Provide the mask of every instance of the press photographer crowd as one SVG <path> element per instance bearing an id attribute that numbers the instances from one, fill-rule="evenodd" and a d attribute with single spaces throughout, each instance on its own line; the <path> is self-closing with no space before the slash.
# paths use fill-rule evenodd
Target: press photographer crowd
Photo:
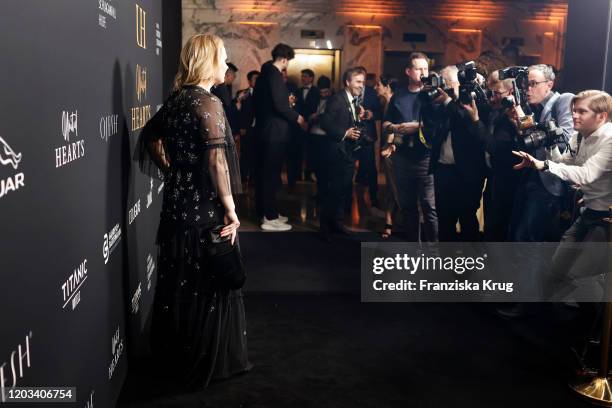
<path id="1" fill-rule="evenodd" d="M 341 77 L 342 89 L 333 89 L 331 79 L 307 69 L 301 71 L 301 88 L 287 79 L 287 68 L 295 53 L 289 45 L 279 44 L 272 51 L 272 60 L 247 75 L 249 88 L 237 92 L 233 100 L 229 89 L 238 69 L 229 63 L 225 83 L 212 90 L 222 101 L 235 138 L 239 142 L 242 183 L 254 187 L 259 228 L 266 231 L 289 231 L 292 227 L 287 217 L 279 213 L 277 194 L 282 185 L 281 174 L 286 163 L 288 190 L 292 193 L 299 178 L 315 181 L 320 238 L 331 243 L 335 234 L 352 235 L 344 217 L 350 212 L 354 183 L 367 186 L 372 212 L 385 217 L 382 239 L 435 242 L 561 242 L 552 260 L 559 270 L 567 271 L 577 256 L 570 243 L 607 241 L 612 200 L 612 96 L 601 90 L 585 90 L 576 94 L 557 92 L 553 67 L 541 64 L 529 66 L 496 66 L 495 62 L 471 61 L 443 67 L 437 73 L 430 70 L 428 56 L 414 51 L 405 62 L 406 86 L 399 85 L 404 78 L 379 77 L 362 67 L 349 67 Z M 377 153 L 386 178 L 384 200 L 378 200 Z M 510 319 L 523 313 L 524 305 L 507 305 L 497 311 Z M 600 309 L 587 307 L 590 324 Z M 481 207 L 484 216 L 480 223 L 477 214 Z M 601 267 L 593 257 L 593 268 Z"/>

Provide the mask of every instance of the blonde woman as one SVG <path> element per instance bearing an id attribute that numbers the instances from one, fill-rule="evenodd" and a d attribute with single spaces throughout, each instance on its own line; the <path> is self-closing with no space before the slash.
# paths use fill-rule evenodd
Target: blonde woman
<path id="1" fill-rule="evenodd" d="M 236 233 L 240 225 L 235 209 L 234 195 L 242 192 L 234 140 L 220 100 L 211 93 L 211 87 L 224 81 L 227 54 L 220 37 L 199 34 L 190 38 L 183 47 L 173 93 L 143 130 L 139 141 L 142 170 L 153 162 L 163 175 L 165 185 L 157 243 L 159 247 L 158 274 L 153 310 L 152 347 L 155 357 L 164 362 L 170 376 L 189 388 L 205 388 L 211 380 L 222 379 L 251 368 L 247 358 L 245 313 L 240 285 L 244 282 L 229 284 L 225 279 L 230 271 L 243 270 Z M 233 254 L 235 258 L 218 258 L 220 246 Z"/>

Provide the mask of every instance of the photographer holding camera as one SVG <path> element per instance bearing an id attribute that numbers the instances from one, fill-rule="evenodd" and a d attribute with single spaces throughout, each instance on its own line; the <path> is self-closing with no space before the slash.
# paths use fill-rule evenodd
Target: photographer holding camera
<path id="1" fill-rule="evenodd" d="M 566 191 L 566 187 L 560 179 L 549 172 L 539 172 L 532 169 L 526 169 L 516 194 L 511 225 L 511 240 L 517 242 L 530 242 L 557 241 L 559 237 L 559 214 L 562 197 Z M 533 112 L 535 120 L 542 125 L 554 120 L 562 132 L 561 138 L 562 142 L 558 144 L 561 149 L 565 149 L 566 144 L 573 130 L 572 116 L 570 106 L 573 95 L 569 93 L 561 94 L 552 90 L 554 84 L 555 76 L 551 66 L 540 64 L 529 67 L 526 88 L 527 101 Z M 556 145 L 555 140 L 550 144 L 554 145 L 546 148 L 548 142 L 544 140 L 544 146 L 538 146 L 531 154 L 539 160 L 544 160 L 546 156 L 546 151 Z"/>
<path id="2" fill-rule="evenodd" d="M 359 149 L 362 130 L 358 126 L 360 119 L 364 115 L 364 111 L 358 103 L 358 96 L 362 94 L 364 86 L 365 74 L 360 68 L 349 68 L 343 75 L 344 89 L 330 97 L 327 102 L 324 113 L 320 116 L 319 121 L 322 130 L 326 133 L 321 152 L 323 156 L 322 160 L 323 170 L 327 176 L 327 183 L 319 193 L 321 197 L 322 208 L 320 220 L 320 230 L 322 239 L 330 242 L 330 233 L 351 234 L 343 224 L 344 214 L 344 205 L 346 198 L 347 190 L 346 186 L 351 184 L 354 171 L 355 151 Z"/>
<path id="3" fill-rule="evenodd" d="M 612 97 L 604 91 L 589 90 L 578 93 L 571 101 L 573 121 L 576 132 L 570 140 L 570 151 L 561 154 L 556 147 L 548 154 L 549 160 L 539 160 L 524 151 L 513 152 L 523 160 L 514 168 L 519 169 L 528 167 L 578 186 L 583 191 L 585 208 L 575 222 L 563 235 L 562 244 L 566 242 L 601 242 L 607 240 L 608 228 L 602 219 L 609 216 L 609 209 L 612 204 L 612 123 Z M 560 246 L 555 257 L 563 257 L 563 245 Z"/>
<path id="4" fill-rule="evenodd" d="M 383 126 L 384 135 L 394 134 L 394 143 L 397 147 L 393 156 L 395 175 L 402 220 L 406 240 L 416 242 L 420 240 L 420 231 L 418 201 L 423 212 L 425 237 L 428 242 L 438 242 L 438 220 L 436 212 L 433 175 L 429 174 L 430 148 L 421 128 L 421 102 L 419 98 L 419 94 L 423 88 L 421 77 L 427 77 L 429 73 L 429 67 L 427 57 L 424 53 L 413 52 L 410 56 L 405 72 L 409 80 L 408 88 L 399 88 L 392 97 L 385 115 Z"/>
<path id="5" fill-rule="evenodd" d="M 440 74 L 447 88 L 438 88 L 438 96 L 434 100 L 436 114 L 430 118 L 425 117 L 426 122 L 432 121 L 433 133 L 430 172 L 434 174 L 436 207 L 439 221 L 439 239 L 443 242 L 458 241 L 471 242 L 480 241 L 478 220 L 476 214 L 480 204 L 486 171 L 483 140 L 486 128 L 480 120 L 476 96 L 471 93 L 460 100 L 457 96 L 465 94 L 465 89 L 470 89 L 472 84 L 463 82 L 460 88 L 459 76 L 471 77 L 470 81 L 476 80 L 475 66 L 472 62 L 470 66 L 448 66 L 441 70 Z M 461 226 L 461 235 L 457 237 L 456 226 L 458 221 Z"/>
<path id="6" fill-rule="evenodd" d="M 489 156 L 490 171 L 487 180 L 485 207 L 485 224 L 484 239 L 488 242 L 505 242 L 509 240 L 509 228 L 512 215 L 515 194 L 523 172 L 514 170 L 513 166 L 519 162 L 513 154 L 519 135 L 516 122 L 516 118 L 524 116 L 521 106 L 516 104 L 513 96 L 514 86 L 514 79 L 499 80 L 499 71 L 492 71 L 487 80 L 490 93 L 490 113 L 487 118 L 488 128 L 484 138 L 485 150 Z"/>

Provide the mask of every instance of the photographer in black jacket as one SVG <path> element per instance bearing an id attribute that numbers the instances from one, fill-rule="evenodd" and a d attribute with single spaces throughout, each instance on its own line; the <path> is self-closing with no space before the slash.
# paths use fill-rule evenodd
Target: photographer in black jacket
<path id="1" fill-rule="evenodd" d="M 438 216 L 439 238 L 440 242 L 457 241 L 474 242 L 480 240 L 479 227 L 476 213 L 480 205 L 485 174 L 484 146 L 482 142 L 486 129 L 479 117 L 479 113 L 475 98 L 470 105 L 463 104 L 440 88 L 438 97 L 434 100 L 436 113 L 432 119 L 433 133 L 430 167 L 430 172 L 434 174 L 436 206 Z M 445 67 L 440 74 L 454 95 L 459 95 L 458 67 L 453 65 Z M 456 226 L 458 221 L 461 227 L 461 234 L 457 237 Z"/>

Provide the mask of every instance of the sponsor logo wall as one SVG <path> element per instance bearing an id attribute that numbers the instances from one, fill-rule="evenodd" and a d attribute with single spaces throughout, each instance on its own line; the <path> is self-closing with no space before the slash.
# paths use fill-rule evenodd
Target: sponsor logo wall
<path id="1" fill-rule="evenodd" d="M 0 223 L 3 232 L 0 250 L 0 280 L 0 307 L 2 311 L 0 346 L 0 407 L 13 387 L 76 387 L 77 407 L 114 407 L 126 375 L 130 358 L 148 351 L 144 325 L 151 311 L 156 271 L 155 240 L 164 185 L 157 179 L 141 174 L 133 158 L 139 133 L 162 101 L 162 49 L 161 0 L 61 0 L 48 7 L 34 0 L 6 0 L 0 13 L 2 64 L 13 68 L 0 74 Z"/>

